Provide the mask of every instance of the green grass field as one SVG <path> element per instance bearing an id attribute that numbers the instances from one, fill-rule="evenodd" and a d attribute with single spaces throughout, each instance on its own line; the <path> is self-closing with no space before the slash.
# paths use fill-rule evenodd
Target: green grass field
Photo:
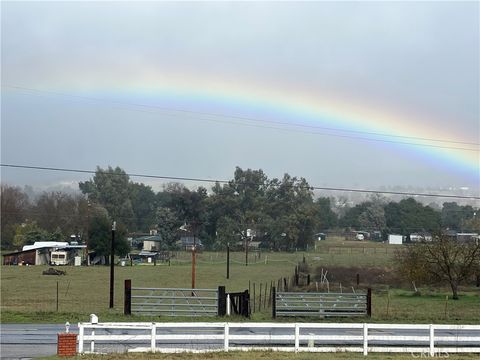
<path id="1" fill-rule="evenodd" d="M 104 320 L 127 321 L 133 317 L 123 317 L 123 284 L 125 279 L 131 279 L 133 287 L 186 288 L 191 287 L 191 255 L 187 252 L 178 252 L 171 265 L 165 264 L 115 267 L 115 309 L 108 309 L 109 297 L 109 266 L 75 267 L 61 267 L 68 272 L 66 276 L 46 276 L 41 274 L 48 266 L 1 266 L 1 322 L 65 322 L 86 321 L 90 313 L 96 313 Z M 196 288 L 216 288 L 220 285 L 226 286 L 226 291 L 242 291 L 256 285 L 257 292 L 260 283 L 269 285 L 283 277 L 292 277 L 295 265 L 305 258 L 312 271 L 318 267 L 338 266 L 379 267 L 391 264 L 394 251 L 387 245 L 375 243 L 347 242 L 337 238 L 320 244 L 315 251 L 307 252 L 284 253 L 264 252 L 260 255 L 252 252 L 249 257 L 249 265 L 245 267 L 245 254 L 241 252 L 231 252 L 230 279 L 226 280 L 226 253 L 206 252 L 197 255 Z M 421 322 L 480 323 L 480 288 L 462 289 L 460 301 L 444 301 L 449 289 L 432 290 L 422 289 L 423 296 L 413 296 L 412 291 L 397 289 L 386 290 L 386 286 L 371 284 L 374 289 L 372 303 L 373 317 L 367 321 L 384 322 Z M 252 320 L 257 321 L 271 320 L 271 309 L 263 308 L 253 314 Z M 332 283 L 329 291 L 339 291 L 338 284 Z M 57 282 L 59 291 L 57 310 Z M 365 321 L 359 318 L 347 321 Z M 164 317 L 162 321 L 173 320 Z"/>

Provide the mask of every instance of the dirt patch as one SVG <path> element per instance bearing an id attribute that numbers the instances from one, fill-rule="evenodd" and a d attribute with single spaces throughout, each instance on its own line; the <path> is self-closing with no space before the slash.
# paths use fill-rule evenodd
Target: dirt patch
<path id="1" fill-rule="evenodd" d="M 324 280 L 325 276 L 330 285 L 339 286 L 340 283 L 345 287 L 357 286 L 366 287 L 373 287 L 381 285 L 386 285 L 394 287 L 399 287 L 402 285 L 402 281 L 399 275 L 392 268 L 382 267 L 371 267 L 367 268 L 361 267 L 316 267 L 312 280 L 322 284 L 322 273 Z M 357 285 L 357 275 L 359 282 Z"/>

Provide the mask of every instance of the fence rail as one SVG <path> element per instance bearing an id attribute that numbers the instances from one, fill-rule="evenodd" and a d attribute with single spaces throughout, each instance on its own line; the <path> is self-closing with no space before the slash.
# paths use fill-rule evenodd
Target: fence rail
<path id="1" fill-rule="evenodd" d="M 369 288 L 367 293 L 343 293 L 287 292 L 277 292 L 273 287 L 273 291 L 275 302 L 272 308 L 272 314 L 273 318 L 280 316 L 292 316 L 296 317 L 305 316 L 328 317 L 340 317 L 371 316 L 371 291 Z"/>
<path id="2" fill-rule="evenodd" d="M 134 352 L 198 352 L 267 350 L 291 352 L 359 352 L 365 355 L 371 352 L 416 353 L 432 356 L 448 353 L 480 353 L 480 325 L 439 325 L 344 323 L 230 323 L 226 322 L 210 323 L 191 323 L 79 323 L 79 353 L 85 353 L 85 343 L 90 342 L 90 352 L 95 352 L 95 344 L 111 343 L 141 345 L 128 349 Z"/>

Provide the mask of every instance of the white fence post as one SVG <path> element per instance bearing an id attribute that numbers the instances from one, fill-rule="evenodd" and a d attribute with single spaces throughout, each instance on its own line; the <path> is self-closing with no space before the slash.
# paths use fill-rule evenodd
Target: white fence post
<path id="1" fill-rule="evenodd" d="M 365 323 L 363 325 L 363 355 L 366 356 L 368 355 L 368 325 L 369 324 Z"/>
<path id="2" fill-rule="evenodd" d="M 430 324 L 429 329 L 429 353 L 430 357 L 433 357 L 435 355 L 434 342 L 434 325 L 432 324 Z"/>
<path id="3" fill-rule="evenodd" d="M 93 327 L 91 333 L 92 339 L 90 343 L 90 352 L 93 353 L 94 353 L 94 339 L 93 341 L 95 334 L 95 330 Z"/>
<path id="4" fill-rule="evenodd" d="M 84 350 L 83 351 L 84 339 L 84 326 L 82 323 L 78 323 L 79 331 L 79 340 L 78 351 L 81 355 L 82 354 Z"/>
<path id="5" fill-rule="evenodd" d="M 295 323 L 295 352 L 298 352 L 300 347 L 299 342 L 300 328 L 298 323 Z"/>
<path id="6" fill-rule="evenodd" d="M 155 353 L 156 349 L 156 324 L 154 323 L 152 323 L 151 332 L 151 352 L 154 353 Z"/>
<path id="7" fill-rule="evenodd" d="M 224 351 L 227 352 L 229 351 L 229 324 L 227 321 L 224 326 Z"/>
<path id="8" fill-rule="evenodd" d="M 231 305 L 231 301 L 230 296 L 231 295 L 227 294 L 226 303 L 226 315 L 229 316 L 230 316 L 230 315 L 231 309 L 230 311 Z"/>

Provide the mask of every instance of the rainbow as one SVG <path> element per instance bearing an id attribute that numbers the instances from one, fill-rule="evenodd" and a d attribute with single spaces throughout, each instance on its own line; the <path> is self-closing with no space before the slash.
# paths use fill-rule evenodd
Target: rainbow
<path id="1" fill-rule="evenodd" d="M 236 117 L 247 122 L 251 119 L 263 120 L 267 119 L 295 127 L 308 127 L 310 131 L 349 136 L 381 142 L 416 161 L 420 160 L 427 164 L 480 181 L 480 149 L 478 143 L 468 143 L 460 135 L 456 135 L 434 126 L 434 119 L 423 119 L 398 111 L 384 111 L 373 106 L 355 105 L 349 100 L 323 94 L 316 90 L 295 88 L 290 85 L 266 86 L 248 78 L 243 81 L 224 79 L 220 80 L 207 74 L 203 77 L 179 72 L 175 75 L 166 75 L 150 68 L 134 77 L 126 75 L 121 79 L 105 78 L 104 74 L 95 77 L 95 85 L 87 81 L 84 86 L 77 85 L 74 90 L 70 84 L 57 83 L 52 91 L 61 91 L 65 89 L 87 96 L 120 98 L 139 103 L 150 100 L 159 100 L 173 109 L 191 110 L 207 113 Z M 71 82 L 71 77 L 63 77 Z"/>

